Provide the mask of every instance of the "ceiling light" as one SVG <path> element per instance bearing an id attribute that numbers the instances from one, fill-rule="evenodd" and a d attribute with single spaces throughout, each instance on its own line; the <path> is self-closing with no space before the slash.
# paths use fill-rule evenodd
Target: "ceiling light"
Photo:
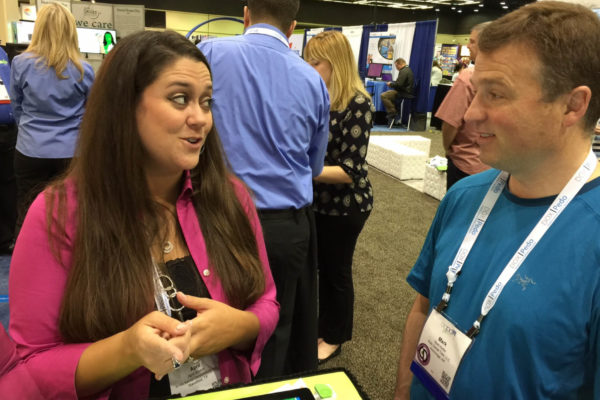
<path id="1" fill-rule="evenodd" d="M 462 13 L 462 10 L 460 9 L 456 12 L 461 13 Z"/>
<path id="2" fill-rule="evenodd" d="M 484 5 L 483 4 L 479 4 L 479 7 L 484 7 Z"/>
<path id="3" fill-rule="evenodd" d="M 502 7 L 503 9 L 507 9 L 510 8 L 506 5 L 503 5 Z"/>
<path id="4" fill-rule="evenodd" d="M 474 12 L 479 12 L 479 9 L 474 9 Z"/>
<path id="5" fill-rule="evenodd" d="M 457 8 L 453 6 L 452 5 L 451 9 L 454 10 Z"/>

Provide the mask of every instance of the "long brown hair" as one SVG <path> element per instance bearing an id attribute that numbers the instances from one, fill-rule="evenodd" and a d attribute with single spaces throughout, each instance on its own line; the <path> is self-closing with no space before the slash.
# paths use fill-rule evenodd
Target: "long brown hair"
<path id="1" fill-rule="evenodd" d="M 208 64 L 204 56 L 193 44 L 177 33 L 148 31 L 133 34 L 120 41 L 108 55 L 100 69 L 89 97 L 82 123 L 77 153 L 67 178 L 74 182 L 77 196 L 77 232 L 74 243 L 73 258 L 63 299 L 59 323 L 61 333 L 67 342 L 95 341 L 123 330 L 154 308 L 154 291 L 150 247 L 160 230 L 159 205 L 152 200 L 142 166 L 144 153 L 137 129 L 135 115 L 142 93 L 168 66 L 185 57 Z M 230 303 L 241 310 L 254 302 L 264 291 L 264 277 L 253 229 L 244 210 L 237 197 L 216 130 L 213 126 L 197 165 L 191 172 L 194 191 L 192 199 L 206 244 L 208 255 Z M 46 196 L 48 203 L 48 230 L 51 242 L 58 251 L 65 234 L 65 202 L 66 181 L 62 180 L 51 187 Z"/>

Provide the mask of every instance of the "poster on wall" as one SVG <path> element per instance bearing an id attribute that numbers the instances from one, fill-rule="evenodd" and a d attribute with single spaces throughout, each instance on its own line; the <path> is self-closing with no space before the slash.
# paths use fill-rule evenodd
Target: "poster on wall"
<path id="1" fill-rule="evenodd" d="M 20 4 L 20 8 L 21 20 L 34 21 L 36 20 L 37 16 L 37 8 L 35 5 L 27 4 Z"/>
<path id="2" fill-rule="evenodd" d="M 71 10 L 71 1 L 69 0 L 37 0 L 36 2 L 37 10 L 41 9 L 42 6 L 48 4 L 53 3 L 57 3 L 61 4 L 70 10 Z"/>
<path id="3" fill-rule="evenodd" d="M 145 6 L 129 5 L 113 5 L 114 24 L 114 28 L 119 34 L 119 38 L 124 37 L 135 32 L 145 30 Z"/>
<path id="4" fill-rule="evenodd" d="M 304 34 L 292 34 L 290 38 L 289 37 L 290 47 L 292 51 L 293 51 L 300 56 L 302 56 L 303 45 L 304 39 Z"/>
<path id="5" fill-rule="evenodd" d="M 440 56 L 438 61 L 443 72 L 443 75 L 448 76 L 452 76 L 454 72 L 454 69 L 458 61 L 458 45 L 442 44 Z"/>
<path id="6" fill-rule="evenodd" d="M 80 28 L 86 28 L 101 29 L 114 30 L 113 11 L 113 4 L 106 4 L 83 2 L 71 2 L 71 10 L 75 18 L 77 27 Z"/>
<path id="7" fill-rule="evenodd" d="M 370 33 L 367 60 L 367 64 L 375 63 L 380 64 L 392 64 L 394 57 L 394 46 L 396 37 L 388 33 L 380 32 Z"/>

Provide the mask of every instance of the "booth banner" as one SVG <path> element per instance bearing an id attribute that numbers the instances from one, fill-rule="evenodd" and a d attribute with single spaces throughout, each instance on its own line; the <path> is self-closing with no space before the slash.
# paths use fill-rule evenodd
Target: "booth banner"
<path id="1" fill-rule="evenodd" d="M 308 30 L 306 33 L 306 43 L 308 43 L 312 37 L 316 36 L 319 32 L 320 33 L 324 31 L 324 28 L 315 28 Z"/>
<path id="2" fill-rule="evenodd" d="M 300 56 L 302 56 L 304 38 L 304 34 L 292 34 L 289 39 L 290 44 L 290 48 L 297 54 Z"/>
<path id="3" fill-rule="evenodd" d="M 459 46 L 450 44 L 442 44 L 441 49 L 439 60 L 440 67 L 442 67 L 443 75 L 452 76 L 454 72 L 454 69 L 458 61 L 459 56 L 458 51 Z"/>
<path id="4" fill-rule="evenodd" d="M 114 25 L 114 30 L 118 31 L 118 36 L 121 38 L 138 31 L 143 31 L 145 28 L 145 7 L 136 5 L 113 5 Z"/>
<path id="5" fill-rule="evenodd" d="M 349 26 L 347 27 L 342 27 L 342 32 L 346 37 L 349 41 L 356 61 L 358 65 L 358 61 L 360 48 L 362 38 L 363 26 Z"/>
<path id="6" fill-rule="evenodd" d="M 61 4 L 70 10 L 71 10 L 71 1 L 69 0 L 36 0 L 37 10 L 41 9 L 42 6 L 48 4 L 53 3 L 57 3 Z"/>
<path id="7" fill-rule="evenodd" d="M 107 4 L 83 2 L 71 2 L 71 10 L 75 18 L 77 27 L 80 28 L 106 29 L 110 30 L 114 30 L 113 11 L 113 4 Z"/>
<path id="8" fill-rule="evenodd" d="M 370 35 L 368 49 L 367 64 L 375 63 L 378 64 L 389 64 L 391 65 L 394 59 L 394 46 L 396 38 L 396 35 L 391 35 L 387 32 L 372 32 Z"/>

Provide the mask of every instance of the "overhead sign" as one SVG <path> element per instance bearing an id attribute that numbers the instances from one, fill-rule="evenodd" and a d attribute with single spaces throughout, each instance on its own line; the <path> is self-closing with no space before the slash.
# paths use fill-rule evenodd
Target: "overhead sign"
<path id="1" fill-rule="evenodd" d="M 70 10 L 71 8 L 71 1 L 69 0 L 37 0 L 36 2 L 37 6 L 37 10 L 40 10 L 42 6 L 48 4 L 53 3 L 57 3 L 61 4 Z"/>
<path id="2" fill-rule="evenodd" d="M 139 31 L 143 31 L 145 28 L 145 10 L 144 6 L 130 5 L 113 5 L 114 21 L 115 29 L 118 33 L 119 37 L 124 37 L 132 33 Z"/>
<path id="3" fill-rule="evenodd" d="M 75 18 L 77 27 L 80 28 L 89 28 L 114 30 L 113 11 L 113 4 L 107 4 L 83 2 L 71 2 L 71 10 Z"/>

